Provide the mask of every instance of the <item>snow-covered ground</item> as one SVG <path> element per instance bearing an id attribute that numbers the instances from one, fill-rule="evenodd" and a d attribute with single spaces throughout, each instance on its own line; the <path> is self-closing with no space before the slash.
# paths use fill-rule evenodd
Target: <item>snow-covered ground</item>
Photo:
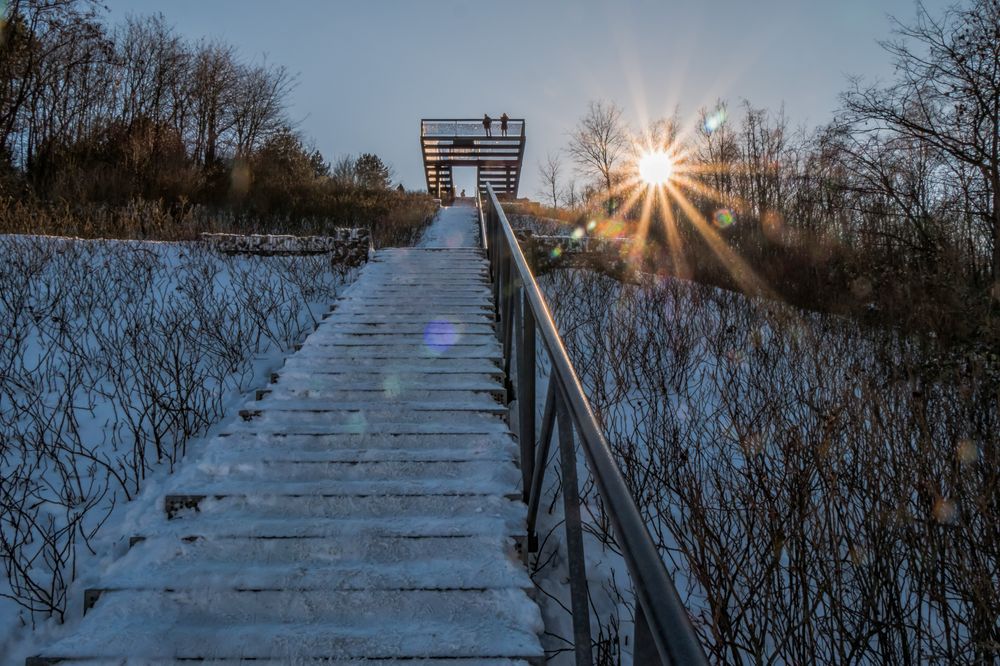
<path id="1" fill-rule="evenodd" d="M 996 489 L 981 461 L 997 448 L 996 412 L 973 379 L 956 386 L 926 380 L 913 372 L 921 353 L 899 336 L 694 284 L 662 279 L 632 286 L 577 270 L 546 275 L 541 282 L 573 360 L 655 539 L 705 641 L 719 660 L 804 662 L 803 654 L 844 661 L 844 650 L 897 657 L 906 651 L 931 662 L 963 655 L 996 632 L 976 609 L 996 610 L 998 605 L 989 513 L 975 508 Z M 194 318 L 167 317 L 173 331 L 219 330 L 210 314 L 245 322 L 213 340 L 209 359 L 225 359 L 226 340 L 256 351 L 213 380 L 225 383 L 211 409 L 221 413 L 277 366 L 282 350 L 309 324 L 307 301 L 323 306 L 314 294 L 274 313 L 257 301 L 280 284 L 290 297 L 312 282 L 275 259 L 205 259 L 179 245 L 103 244 L 99 251 L 50 240 L 0 243 L 13 268 L 0 291 L 0 313 L 9 334 L 0 363 L 21 359 L 22 374 L 0 373 L 4 435 L 34 432 L 50 451 L 53 431 L 66 435 L 72 444 L 47 457 L 30 496 L 42 497 L 37 513 L 56 526 L 95 496 L 99 501 L 87 516 L 105 516 L 110 497 L 90 479 L 121 470 L 127 483 L 103 482 L 137 498 L 112 510 L 108 525 L 88 541 L 77 535 L 73 597 L 122 547 L 130 526 L 149 514 L 177 454 L 170 442 L 147 442 L 142 465 L 135 467 L 131 432 L 107 427 L 138 417 L 106 406 L 117 398 L 159 390 L 155 384 L 127 386 L 120 371 L 150 358 L 130 338 L 133 323 L 164 319 L 140 317 L 154 304 L 205 303 Z M 631 663 L 631 595 L 620 557 L 601 524 L 604 518 L 580 456 L 578 468 L 585 497 L 588 569 L 595 612 L 593 634 L 613 660 Z M 557 464 L 551 464 L 539 528 L 543 546 L 534 562 L 551 653 L 569 647 L 568 599 Z M 423 247 L 475 247 L 474 208 L 444 208 L 422 242 Z M 85 335 L 89 314 L 117 333 L 111 361 L 86 361 L 107 342 Z M 22 486 L 8 482 L 14 453 L 38 448 L 23 440 L 4 440 L 4 503 Z M 96 453 L 85 479 L 66 478 L 64 461 Z M 180 356 L 206 352 L 187 345 L 203 336 L 158 337 L 154 350 L 175 339 Z M 32 403 L 75 415 L 75 419 L 43 423 Z M 122 387 L 65 395 L 61 373 L 82 386 Z M 16 631 L 0 648 L 25 655 L 24 631 Z M 196 450 L 213 429 L 203 422 L 186 445 Z M 17 623 L 17 607 L 1 604 L 7 627 Z M 17 429 L 8 412 L 32 422 L 34 430 Z M 539 425 L 545 392 L 544 378 L 537 389 Z M 41 244 L 29 253 L 16 243 Z M 233 300 L 234 308 L 208 306 Z M 880 639 L 869 638 L 878 621 Z M 44 571 L 44 550 L 35 566 Z"/>
<path id="2" fill-rule="evenodd" d="M 477 218 L 478 214 L 476 207 L 462 203 L 449 207 L 445 207 L 440 210 L 434 222 L 426 231 L 417 247 L 444 247 L 449 248 L 472 247 L 479 247 Z"/>
<path id="3" fill-rule="evenodd" d="M 0 326 L 5 334 L 0 352 L 0 498 L 4 513 L 0 556 L 8 574 L 0 583 L 0 651 L 4 664 L 18 662 L 47 637 L 67 607 L 78 613 L 82 590 L 126 543 L 132 525 L 148 510 L 157 489 L 189 450 L 197 450 L 223 414 L 264 383 L 294 343 L 313 327 L 352 274 L 333 270 L 327 257 L 224 257 L 198 244 L 79 240 L 42 237 L 0 236 L 0 259 L 8 269 L 0 277 Z"/>
<path id="4" fill-rule="evenodd" d="M 1000 447 L 995 381 L 985 370 L 988 360 L 974 352 L 955 364 L 897 333 L 693 283 L 649 277 L 636 286 L 584 271 L 555 271 L 540 280 L 571 357 L 644 517 L 712 659 L 729 663 L 900 662 L 908 657 L 935 663 L 970 663 L 999 643 L 1000 587 L 996 578 L 995 514 L 986 509 L 995 493 L 995 460 Z M 629 663 L 631 592 L 613 541 L 597 543 L 605 532 L 601 508 L 590 487 L 588 569 L 595 609 L 594 638 L 598 621 L 613 634 L 620 629 L 622 663 Z M 538 560 L 556 565 L 552 573 L 536 578 L 566 605 L 561 546 L 560 501 L 551 493 L 553 509 L 546 519 L 557 528 Z M 568 636 L 568 617 L 553 602 L 542 607 L 548 629 Z"/>

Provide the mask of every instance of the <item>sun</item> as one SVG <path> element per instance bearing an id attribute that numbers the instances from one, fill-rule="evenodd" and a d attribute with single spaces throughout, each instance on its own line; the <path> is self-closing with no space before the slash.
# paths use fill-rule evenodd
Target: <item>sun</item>
<path id="1" fill-rule="evenodd" d="M 629 234 L 630 242 L 629 259 L 644 267 L 648 257 L 645 253 L 651 238 L 653 223 L 662 223 L 663 228 L 656 243 L 669 253 L 670 270 L 676 275 L 686 277 L 692 273 L 683 246 L 689 237 L 701 238 L 739 285 L 748 291 L 777 299 L 776 295 L 726 238 L 727 229 L 738 224 L 738 212 L 746 204 L 732 194 L 717 190 L 712 186 L 713 176 L 733 173 L 727 164 L 700 164 L 689 160 L 696 129 L 661 127 L 654 125 L 646 136 L 635 137 L 626 167 L 599 197 L 600 205 L 606 205 L 610 215 L 637 222 Z M 722 112 L 714 115 L 710 130 L 715 131 L 726 121 Z M 704 212 L 716 208 L 715 215 Z"/>
<path id="2" fill-rule="evenodd" d="M 671 180 L 675 169 L 675 161 L 672 155 L 662 150 L 655 150 L 646 153 L 639 159 L 638 166 L 640 178 L 648 185 L 665 185 Z"/>

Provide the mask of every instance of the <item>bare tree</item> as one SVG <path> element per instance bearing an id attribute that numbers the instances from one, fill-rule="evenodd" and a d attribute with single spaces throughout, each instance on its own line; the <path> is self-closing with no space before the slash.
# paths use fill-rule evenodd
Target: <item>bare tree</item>
<path id="1" fill-rule="evenodd" d="M 234 49 L 228 45 L 202 42 L 198 47 L 194 57 L 194 70 L 192 74 L 192 110 L 195 126 L 194 155 L 204 166 L 214 165 L 220 157 L 221 138 L 234 123 L 225 109 L 231 108 L 237 76 Z"/>
<path id="2" fill-rule="evenodd" d="M 582 172 L 600 181 L 605 190 L 608 213 L 614 210 L 614 197 L 613 186 L 616 167 L 624 156 L 628 154 L 629 142 L 628 132 L 622 117 L 622 110 L 615 103 L 598 100 L 590 103 L 588 111 L 572 132 L 567 150 Z"/>
<path id="3" fill-rule="evenodd" d="M 754 108 L 747 99 L 743 101 L 744 115 L 742 130 L 743 135 L 741 149 L 743 165 L 741 172 L 741 198 L 750 212 L 759 218 L 771 207 L 780 206 L 782 194 L 780 172 L 782 164 L 780 160 L 787 147 L 787 122 L 783 107 L 775 117 L 765 109 Z"/>
<path id="4" fill-rule="evenodd" d="M 894 58 L 899 80 L 887 88 L 863 87 L 858 82 L 844 97 L 848 120 L 856 132 L 895 135 L 923 142 L 976 172 L 980 175 L 981 206 L 979 214 L 989 229 L 987 241 L 990 245 L 994 299 L 1000 300 L 1000 93 L 1000 4 L 995 0 L 974 0 L 967 9 L 951 8 L 938 20 L 919 2 L 916 22 L 912 25 L 896 22 L 898 40 L 884 43 L 884 47 Z"/>
<path id="5" fill-rule="evenodd" d="M 580 196 L 578 190 L 577 184 L 575 180 L 571 180 L 563 189 L 562 198 L 566 205 L 571 209 L 575 209 L 578 204 Z"/>
<path id="6" fill-rule="evenodd" d="M 287 124 L 284 116 L 286 99 L 294 84 L 294 80 L 285 67 L 280 66 L 274 67 L 264 64 L 256 66 L 244 67 L 239 74 L 238 92 L 233 112 L 236 152 L 237 157 L 244 157 L 260 146 L 262 142 L 282 130 Z"/>
<path id="7" fill-rule="evenodd" d="M 538 162 L 538 172 L 544 186 L 542 192 L 545 196 L 550 198 L 552 207 L 557 209 L 558 205 L 558 200 L 560 176 L 562 165 L 557 155 L 548 152 L 545 162 Z"/>
<path id="8" fill-rule="evenodd" d="M 358 185 L 357 159 L 353 156 L 348 154 L 340 157 L 332 164 L 331 173 L 331 179 L 340 186 L 347 187 L 353 187 Z"/>
<path id="9" fill-rule="evenodd" d="M 728 113 L 727 103 L 719 99 L 714 106 L 714 110 L 700 109 L 695 140 L 695 157 L 701 163 L 710 166 L 702 178 L 705 182 L 718 196 L 722 200 L 729 200 L 734 195 L 734 176 L 736 172 L 735 166 L 739 159 L 740 148 L 737 138 L 726 120 Z"/>
<path id="10" fill-rule="evenodd" d="M 89 75 L 103 56 L 95 3 L 88 0 L 15 0 L 6 6 L 5 19 L 0 26 L 0 151 L 22 166 L 31 162 L 36 152 L 57 138 L 62 140 L 68 130 L 78 128 L 86 105 L 72 97 L 89 89 Z"/>

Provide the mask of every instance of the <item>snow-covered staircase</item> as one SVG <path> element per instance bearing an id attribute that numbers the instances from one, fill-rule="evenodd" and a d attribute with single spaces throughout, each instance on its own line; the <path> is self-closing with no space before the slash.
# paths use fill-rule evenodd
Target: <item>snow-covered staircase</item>
<path id="1" fill-rule="evenodd" d="M 508 428 L 486 261 L 475 246 L 380 250 L 323 323 L 289 359 L 269 389 L 245 405 L 197 460 L 186 465 L 171 482 L 161 517 L 86 595 L 87 613 L 74 632 L 42 652 L 32 664 L 155 664 L 204 659 L 213 663 L 383 663 L 510 666 L 541 662 L 541 618 L 531 594 L 532 584 L 514 549 L 515 538 L 525 533 L 525 507 L 520 500 L 515 444 Z M 445 210 L 428 237 L 443 244 L 465 246 L 474 228 L 470 208 Z"/>

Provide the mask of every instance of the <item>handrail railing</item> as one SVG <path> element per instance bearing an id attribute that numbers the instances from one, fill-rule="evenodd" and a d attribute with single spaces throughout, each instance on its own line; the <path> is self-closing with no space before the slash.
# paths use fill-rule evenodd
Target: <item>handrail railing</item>
<path id="1" fill-rule="evenodd" d="M 453 137 L 475 137 L 482 138 L 487 136 L 485 129 L 482 124 L 483 118 L 443 119 L 426 119 L 421 119 L 421 137 L 433 138 L 438 137 L 446 138 Z M 525 137 L 525 118 L 508 118 L 509 134 L 504 136 L 499 133 L 500 123 L 500 118 L 493 118 L 493 123 L 499 132 L 491 137 L 496 139 Z"/>
<path id="2" fill-rule="evenodd" d="M 498 320 L 497 332 L 503 347 L 505 376 L 511 377 L 512 354 L 516 354 L 515 382 L 507 381 L 508 398 L 518 397 L 518 434 L 525 501 L 528 505 L 528 549 L 537 549 L 536 520 L 553 431 L 558 426 L 576 665 L 592 665 L 589 601 L 584 558 L 574 439 L 574 431 L 579 436 L 588 464 L 618 540 L 636 594 L 634 664 L 707 665 L 706 657 L 685 609 L 591 409 L 536 280 L 491 185 L 487 184 L 485 198 L 477 192 L 483 248 L 489 258 Z M 552 366 L 539 439 L 535 440 L 535 373 L 536 333 L 540 336 Z"/>

